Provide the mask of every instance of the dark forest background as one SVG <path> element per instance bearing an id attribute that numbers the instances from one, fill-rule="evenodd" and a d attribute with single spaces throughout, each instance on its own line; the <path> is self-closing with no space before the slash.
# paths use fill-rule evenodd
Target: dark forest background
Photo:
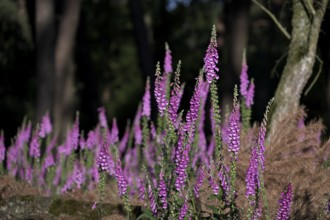
<path id="1" fill-rule="evenodd" d="M 132 119 L 143 94 L 145 82 L 148 76 L 153 79 L 156 61 L 163 62 L 165 51 L 165 41 L 169 44 L 172 54 L 174 68 L 178 60 L 182 60 L 182 80 L 187 83 L 182 106 L 188 106 L 195 79 L 203 65 L 203 57 L 209 41 L 212 25 L 216 24 L 220 56 L 219 68 L 220 82 L 219 88 L 223 106 L 231 101 L 234 84 L 238 84 L 243 50 L 247 50 L 248 74 L 255 79 L 256 88 L 255 103 L 253 107 L 253 119 L 260 121 L 267 103 L 274 94 L 286 60 L 289 42 L 271 19 L 269 15 L 252 1 L 229 0 L 6 0 L 0 0 L 0 129 L 5 131 L 6 141 L 13 137 L 24 118 L 37 122 L 46 111 L 50 112 L 56 130 L 59 135 L 66 133 L 66 129 L 73 120 L 76 111 L 80 112 L 81 128 L 86 131 L 93 128 L 97 122 L 97 107 L 106 106 L 108 119 L 116 117 L 121 131 L 125 127 L 127 119 Z M 301 102 L 308 109 L 309 119 L 321 117 L 328 128 L 330 125 L 330 13 L 328 8 L 322 24 L 317 53 L 320 61 L 316 61 L 314 72 L 305 89 Z M 287 0 L 259 0 L 274 15 L 290 33 L 291 27 L 292 5 Z"/>

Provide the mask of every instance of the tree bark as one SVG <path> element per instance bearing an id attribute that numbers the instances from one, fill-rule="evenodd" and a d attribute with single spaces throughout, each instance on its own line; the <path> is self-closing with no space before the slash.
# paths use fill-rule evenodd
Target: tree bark
<path id="1" fill-rule="evenodd" d="M 315 11 L 314 15 L 308 13 L 307 6 L 300 0 L 293 0 L 292 10 L 293 10 L 291 38 L 287 60 L 279 84 L 275 93 L 275 98 L 270 121 L 270 138 L 277 128 L 277 127 L 281 120 L 298 110 L 302 92 L 308 80 L 312 74 L 315 61 L 317 44 L 319 36 L 321 23 L 329 0 L 323 0 L 314 5 Z"/>
<path id="2" fill-rule="evenodd" d="M 55 43 L 54 4 L 53 0 L 36 0 L 36 17 L 35 21 L 36 29 L 36 51 L 37 87 L 37 103 L 36 116 L 38 121 L 47 110 L 51 111 L 52 109 L 54 97 L 54 78 L 55 68 L 54 64 L 55 58 L 54 59 Z"/>
<path id="3" fill-rule="evenodd" d="M 78 25 L 81 4 L 81 0 L 67 0 L 62 2 L 66 5 L 64 5 L 64 11 L 62 15 L 58 30 L 58 36 L 56 45 L 55 62 L 56 75 L 55 76 L 55 90 L 54 113 L 54 125 L 55 135 L 60 136 L 60 137 L 64 134 L 66 129 L 73 117 L 73 107 L 75 90 L 74 83 L 74 65 L 73 54 L 75 42 L 75 38 Z"/>

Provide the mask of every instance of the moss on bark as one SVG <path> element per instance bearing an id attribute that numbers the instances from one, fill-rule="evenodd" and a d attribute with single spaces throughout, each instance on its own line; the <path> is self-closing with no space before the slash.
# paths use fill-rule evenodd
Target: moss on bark
<path id="1" fill-rule="evenodd" d="M 315 7 L 316 13 L 312 16 L 303 1 L 297 0 L 292 0 L 292 8 L 293 12 L 292 23 L 292 30 L 287 61 L 285 66 L 278 86 L 275 95 L 274 105 L 271 113 L 270 128 L 270 136 L 274 133 L 280 121 L 290 114 L 298 111 L 299 104 L 302 92 L 312 74 L 316 56 L 316 49 L 322 21 L 328 2 L 328 0 L 323 0 L 319 1 L 317 8 Z"/>

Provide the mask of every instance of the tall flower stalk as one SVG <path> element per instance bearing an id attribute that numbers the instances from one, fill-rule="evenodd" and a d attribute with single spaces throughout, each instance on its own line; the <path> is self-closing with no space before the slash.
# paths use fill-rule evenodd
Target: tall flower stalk
<path id="1" fill-rule="evenodd" d="M 207 82 L 210 84 L 211 102 L 212 107 L 212 111 L 215 124 L 215 128 L 214 130 L 215 132 L 214 137 L 215 135 L 216 153 L 216 157 L 217 161 L 222 161 L 221 154 L 222 147 L 221 134 L 221 119 L 219 103 L 218 96 L 218 91 L 216 83 L 216 81 L 219 77 L 216 72 L 219 70 L 217 66 L 218 60 L 217 44 L 216 29 L 214 24 L 213 27 L 211 35 L 210 43 L 207 49 L 204 59 L 204 72 L 206 75 Z"/>
<path id="2" fill-rule="evenodd" d="M 252 112 L 251 107 L 253 103 L 254 93 L 254 82 L 252 78 L 251 81 L 249 81 L 247 72 L 248 68 L 246 60 L 246 50 L 244 50 L 243 55 L 242 66 L 240 78 L 240 93 L 242 97 L 241 104 L 242 121 L 243 125 L 243 131 L 247 131 L 250 127 L 251 115 Z"/>

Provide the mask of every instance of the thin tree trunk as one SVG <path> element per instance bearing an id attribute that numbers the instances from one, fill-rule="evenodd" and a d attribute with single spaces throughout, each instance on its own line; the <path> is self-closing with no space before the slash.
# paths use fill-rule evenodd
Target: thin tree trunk
<path id="1" fill-rule="evenodd" d="M 281 77 L 277 90 L 276 89 L 274 104 L 271 116 L 270 127 L 270 138 L 274 132 L 275 132 L 280 121 L 292 113 L 297 112 L 302 92 L 312 73 L 315 61 L 317 44 L 319 36 L 321 23 L 329 0 L 323 0 L 314 5 L 315 11 L 315 15 L 310 15 L 307 9 L 308 7 L 300 0 L 293 0 L 292 10 L 293 10 L 291 39 L 289 47 L 288 58 Z"/>
<path id="2" fill-rule="evenodd" d="M 135 37 L 138 49 L 139 56 L 141 68 L 143 73 L 147 78 L 148 76 L 152 78 L 154 74 L 154 68 L 151 50 L 150 45 L 150 43 L 147 30 L 143 17 L 143 13 L 140 0 L 130 0 L 129 3 L 130 3 L 131 15 L 133 23 L 134 33 L 135 31 Z"/>
<path id="3" fill-rule="evenodd" d="M 52 110 L 53 103 L 54 97 L 54 76 L 55 71 L 54 62 L 55 38 L 54 15 L 54 4 L 53 0 L 36 0 L 36 17 L 35 21 L 36 29 L 36 54 L 37 82 L 37 107 L 36 112 L 37 120 L 39 120 L 44 113 L 48 110 Z"/>
<path id="4" fill-rule="evenodd" d="M 55 60 L 55 67 L 56 71 L 55 82 L 55 91 L 54 114 L 54 124 L 55 134 L 61 137 L 65 132 L 65 130 L 69 124 L 73 117 L 73 109 L 75 89 L 74 84 L 74 68 L 73 51 L 75 43 L 75 38 L 78 25 L 81 4 L 81 0 L 67 0 L 63 1 L 64 7 L 64 11 L 62 15 L 58 30 L 58 35 L 56 47 Z"/>
<path id="5" fill-rule="evenodd" d="M 225 68 L 226 74 L 223 75 L 223 82 L 227 82 L 222 85 L 221 92 L 223 99 L 222 106 L 231 106 L 234 84 L 238 81 L 241 69 L 243 51 L 246 46 L 248 34 L 249 12 L 251 0 L 242 1 L 238 0 L 234 0 L 232 1 L 226 1 L 224 12 L 224 18 L 226 34 L 225 43 L 225 57 L 226 61 Z"/>

